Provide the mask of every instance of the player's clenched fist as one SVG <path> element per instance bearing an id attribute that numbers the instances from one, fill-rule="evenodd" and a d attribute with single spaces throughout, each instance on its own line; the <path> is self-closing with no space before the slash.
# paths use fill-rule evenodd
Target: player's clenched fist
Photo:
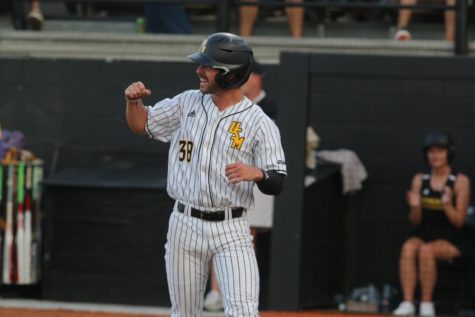
<path id="1" fill-rule="evenodd" d="M 236 163 L 228 164 L 225 169 L 225 174 L 229 181 L 234 184 L 238 183 L 242 181 L 260 181 L 263 177 L 263 173 L 259 168 L 252 166 L 239 162 Z"/>
<path id="2" fill-rule="evenodd" d="M 145 87 L 145 86 L 142 82 L 138 81 L 133 83 L 126 88 L 124 94 L 125 92 L 125 97 L 127 101 L 136 101 L 143 98 L 151 95 L 151 91 Z"/>

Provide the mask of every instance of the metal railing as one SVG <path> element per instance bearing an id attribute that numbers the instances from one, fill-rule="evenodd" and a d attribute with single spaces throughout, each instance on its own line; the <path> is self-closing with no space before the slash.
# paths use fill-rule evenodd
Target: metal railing
<path id="1" fill-rule="evenodd" d="M 230 30 L 230 8 L 233 6 L 248 6 L 271 7 L 281 8 L 290 7 L 317 8 L 332 8 L 344 10 L 399 10 L 406 9 L 432 11 L 439 11 L 454 10 L 456 14 L 454 49 L 455 55 L 465 55 L 469 54 L 468 35 L 469 9 L 468 0 L 456 0 L 456 6 L 433 4 L 427 4 L 405 5 L 393 3 L 388 3 L 381 1 L 378 3 L 348 2 L 343 0 L 330 0 L 304 1 L 300 3 L 281 1 L 259 1 L 233 0 L 41 0 L 41 2 L 57 2 L 72 3 L 82 5 L 93 5 L 142 4 L 178 4 L 189 5 L 194 4 L 215 6 L 216 14 L 216 31 L 221 32 L 225 32 Z M 13 0 L 18 3 L 22 1 L 26 2 L 29 0 Z"/>
<path id="2" fill-rule="evenodd" d="M 373 10 L 400 10 L 404 9 L 438 11 L 454 10 L 456 14 L 456 18 L 454 48 L 455 55 L 466 55 L 469 53 L 468 36 L 468 23 L 469 11 L 468 0 L 456 0 L 456 6 L 447 5 L 427 4 L 406 5 L 391 3 L 351 3 L 343 1 L 330 1 L 326 0 L 297 3 L 291 3 L 279 1 L 250 2 L 239 0 L 223 0 L 223 2 L 231 2 L 235 5 L 241 6 L 244 5 L 258 5 L 261 7 L 267 6 L 280 7 L 295 7 L 297 6 L 311 8 L 324 8 L 329 7 L 350 10 L 364 9 Z M 223 30 L 229 30 L 229 12 L 218 12 L 218 15 L 221 15 L 220 19 L 224 20 L 221 25 L 226 26 Z"/>

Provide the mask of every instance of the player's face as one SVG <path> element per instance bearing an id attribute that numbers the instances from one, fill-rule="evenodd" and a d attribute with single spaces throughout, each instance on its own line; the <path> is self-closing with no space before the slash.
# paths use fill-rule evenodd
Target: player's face
<path id="1" fill-rule="evenodd" d="M 196 72 L 199 78 L 200 82 L 200 88 L 199 88 L 201 92 L 206 94 L 208 93 L 212 94 L 219 90 L 219 87 L 216 82 L 215 79 L 220 70 L 207 66 L 203 65 L 200 65 L 196 70 Z"/>
<path id="2" fill-rule="evenodd" d="M 437 146 L 433 146 L 428 149 L 427 156 L 429 164 L 432 168 L 436 168 L 441 167 L 448 165 L 448 149 L 444 147 Z"/>

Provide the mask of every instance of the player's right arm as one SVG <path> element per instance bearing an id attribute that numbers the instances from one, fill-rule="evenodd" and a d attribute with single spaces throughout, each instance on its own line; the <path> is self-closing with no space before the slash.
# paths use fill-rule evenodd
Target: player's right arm
<path id="1" fill-rule="evenodd" d="M 411 185 L 411 189 L 407 193 L 407 202 L 409 206 L 410 211 L 409 216 L 410 223 L 414 226 L 419 225 L 422 219 L 421 202 L 421 198 L 422 178 L 422 174 L 421 173 L 414 175 Z"/>
<path id="2" fill-rule="evenodd" d="M 151 91 L 145 87 L 145 86 L 141 81 L 130 84 L 124 91 L 126 102 L 126 118 L 129 128 L 135 133 L 144 135 L 146 132 L 146 127 L 148 115 L 148 109 L 143 105 L 142 98 L 146 97 L 151 95 Z"/>

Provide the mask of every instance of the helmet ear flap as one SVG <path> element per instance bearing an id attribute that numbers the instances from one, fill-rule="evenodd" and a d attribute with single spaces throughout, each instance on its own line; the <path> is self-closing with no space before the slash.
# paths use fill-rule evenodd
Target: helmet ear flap
<path id="1" fill-rule="evenodd" d="M 225 72 L 224 70 L 220 70 L 218 74 L 216 75 L 215 80 L 218 86 L 223 89 L 227 89 L 228 87 L 226 86 L 228 86 L 226 82 L 225 76 Z"/>
<path id="2" fill-rule="evenodd" d="M 218 86 L 223 89 L 228 89 L 238 87 L 244 84 L 248 79 L 251 73 L 251 68 L 245 72 L 241 71 L 240 72 L 232 71 L 231 71 L 227 73 L 226 74 L 224 70 L 222 70 L 216 75 L 215 80 Z"/>
<path id="3" fill-rule="evenodd" d="M 453 163 L 452 162 L 454 158 L 455 152 L 455 147 L 453 146 L 449 146 L 448 149 L 448 159 L 449 163 Z"/>

